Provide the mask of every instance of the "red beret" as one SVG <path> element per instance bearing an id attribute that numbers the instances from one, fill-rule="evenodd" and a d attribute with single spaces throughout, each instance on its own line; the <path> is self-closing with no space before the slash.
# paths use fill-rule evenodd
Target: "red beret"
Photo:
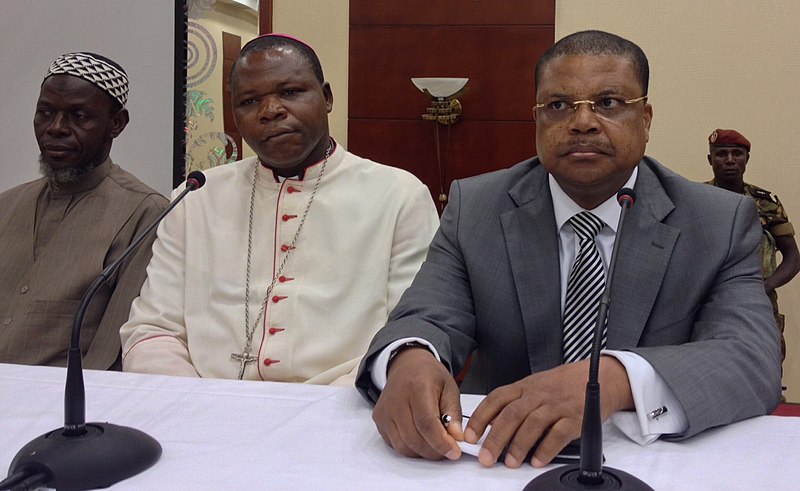
<path id="1" fill-rule="evenodd" d="M 749 153 L 751 146 L 751 144 L 745 137 L 735 130 L 717 129 L 708 136 L 709 146 L 741 146 L 746 148 Z"/>

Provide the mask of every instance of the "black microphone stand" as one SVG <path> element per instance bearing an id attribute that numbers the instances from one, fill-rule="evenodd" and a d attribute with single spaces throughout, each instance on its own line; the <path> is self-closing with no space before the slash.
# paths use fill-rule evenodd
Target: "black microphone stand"
<path id="1" fill-rule="evenodd" d="M 599 375 L 599 363 L 603 328 L 606 324 L 611 297 L 611 286 L 626 212 L 636 199 L 632 189 L 624 188 L 617 194 L 617 200 L 622 208 L 608 270 L 606 285 L 602 296 L 596 321 L 590 358 L 589 377 L 586 387 L 585 403 L 580 444 L 580 463 L 560 467 L 541 474 L 525 485 L 524 491 L 547 490 L 601 490 L 616 489 L 638 491 L 653 491 L 646 483 L 623 471 L 603 466 L 602 445 L 602 430 Z"/>
<path id="2" fill-rule="evenodd" d="M 189 174 L 185 188 L 137 238 L 129 246 L 120 257 L 107 267 L 85 292 L 73 323 L 71 342 L 68 355 L 65 395 L 65 426 L 37 437 L 27 444 L 16 454 L 9 468 L 9 478 L 3 482 L 3 486 L 17 486 L 33 483 L 63 490 L 76 490 L 108 487 L 115 483 L 133 476 L 154 465 L 162 454 L 161 445 L 154 439 L 140 430 L 108 423 L 85 423 L 85 395 L 80 344 L 81 325 L 88 306 L 97 291 L 161 221 L 187 194 L 205 184 L 205 177 L 199 170 Z"/>

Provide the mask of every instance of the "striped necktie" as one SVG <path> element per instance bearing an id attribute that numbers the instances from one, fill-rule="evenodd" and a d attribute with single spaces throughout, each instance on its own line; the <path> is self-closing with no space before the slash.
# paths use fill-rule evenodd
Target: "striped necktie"
<path id="1" fill-rule="evenodd" d="M 591 213 L 583 211 L 568 220 L 579 239 L 579 250 L 568 279 L 563 318 L 564 333 L 563 342 L 563 363 L 570 363 L 584 359 L 590 355 L 594 328 L 601 298 L 605 285 L 605 275 L 602 261 L 595 240 L 596 235 L 604 227 L 604 222 Z M 602 348 L 606 343 L 606 327 L 603 325 Z"/>

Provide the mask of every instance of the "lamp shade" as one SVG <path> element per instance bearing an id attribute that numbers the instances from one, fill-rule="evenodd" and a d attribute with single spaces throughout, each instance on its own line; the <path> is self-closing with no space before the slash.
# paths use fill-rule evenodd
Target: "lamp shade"
<path id="1" fill-rule="evenodd" d="M 411 81 L 419 90 L 433 97 L 442 98 L 449 98 L 454 96 L 460 92 L 466 85 L 469 79 L 467 78 L 422 77 L 424 78 L 412 78 Z"/>

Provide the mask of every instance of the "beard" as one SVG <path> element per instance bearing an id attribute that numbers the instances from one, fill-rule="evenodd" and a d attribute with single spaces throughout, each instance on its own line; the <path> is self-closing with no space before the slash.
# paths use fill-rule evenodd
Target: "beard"
<path id="1" fill-rule="evenodd" d="M 51 182 L 57 184 L 70 184 L 79 182 L 88 173 L 99 164 L 98 162 L 90 161 L 74 167 L 62 168 L 54 168 L 40 155 L 39 157 L 40 173 Z"/>

